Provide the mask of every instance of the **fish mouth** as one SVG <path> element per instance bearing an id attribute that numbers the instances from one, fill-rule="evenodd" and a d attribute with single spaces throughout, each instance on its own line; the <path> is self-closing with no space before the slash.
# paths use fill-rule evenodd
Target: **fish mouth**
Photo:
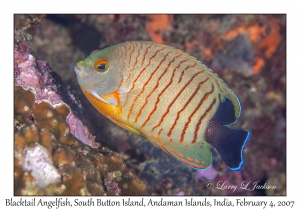
<path id="1" fill-rule="evenodd" d="M 83 73 L 82 71 L 78 66 L 77 64 L 74 68 L 75 73 L 79 76 L 80 75 Z"/>
<path id="2" fill-rule="evenodd" d="M 79 76 L 83 74 L 84 72 L 82 69 L 84 61 L 81 61 L 77 62 L 76 66 L 74 68 L 75 73 Z"/>
<path id="3" fill-rule="evenodd" d="M 76 74 L 78 79 L 82 79 L 86 77 L 87 75 L 80 67 L 79 68 L 77 64 L 74 68 L 74 70 Z"/>

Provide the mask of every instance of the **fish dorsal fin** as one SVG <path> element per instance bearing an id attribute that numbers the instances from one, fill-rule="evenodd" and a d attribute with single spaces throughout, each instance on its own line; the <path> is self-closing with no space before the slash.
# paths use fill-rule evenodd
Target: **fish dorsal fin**
<path id="1" fill-rule="evenodd" d="M 232 100 L 226 97 L 224 97 L 222 101 L 222 99 L 219 100 L 220 102 L 217 110 L 213 117 L 214 120 L 219 122 L 223 125 L 230 125 L 236 122 L 236 121 L 238 117 L 235 111 L 236 110 L 235 106 L 239 106 L 239 104 L 236 104 L 235 101 Z"/>
<path id="2" fill-rule="evenodd" d="M 226 83 L 216 75 L 214 75 L 215 79 L 215 83 L 218 88 L 219 95 L 218 96 L 220 102 L 219 105 L 217 112 L 214 117 L 220 117 L 219 121 L 225 125 L 231 125 L 235 123 L 239 117 L 241 112 L 241 106 L 239 100 L 232 90 L 228 87 Z"/>

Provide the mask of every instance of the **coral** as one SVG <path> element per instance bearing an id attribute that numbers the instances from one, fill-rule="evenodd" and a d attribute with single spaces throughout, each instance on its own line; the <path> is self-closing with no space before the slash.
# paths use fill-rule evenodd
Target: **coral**
<path id="1" fill-rule="evenodd" d="M 38 25 L 46 16 L 47 15 L 41 14 L 28 14 L 24 15 L 20 14 L 15 14 L 14 17 L 14 27 L 16 28 L 20 28 L 24 30 L 34 25 Z"/>
<path id="2" fill-rule="evenodd" d="M 255 57 L 254 60 L 253 70 L 253 74 L 258 74 L 264 66 L 265 64 L 265 62 L 263 58 L 259 57 Z"/>
<path id="3" fill-rule="evenodd" d="M 108 174 L 107 172 L 104 178 L 104 184 L 107 190 L 111 192 L 113 192 L 117 194 L 120 194 L 121 191 L 118 186 L 118 182 L 115 181 L 115 177 L 116 178 L 120 179 L 120 176 L 116 177 L 114 172 L 109 172 Z"/>
<path id="4" fill-rule="evenodd" d="M 145 183 L 141 181 L 138 177 L 139 176 L 134 175 L 132 172 L 127 170 L 128 171 L 123 171 L 122 174 L 120 181 L 118 181 L 122 192 L 125 195 L 146 195 L 145 190 L 146 192 L 146 187 Z"/>
<path id="5" fill-rule="evenodd" d="M 207 170 L 197 170 L 195 179 L 198 180 L 203 177 L 208 180 L 214 180 L 218 173 L 213 167 L 214 166 L 210 166 Z"/>
<path id="6" fill-rule="evenodd" d="M 268 59 L 273 55 L 282 39 L 282 37 L 280 34 L 280 24 L 278 24 L 282 21 L 279 21 L 274 18 L 275 19 L 271 19 L 270 23 L 268 23 L 271 32 L 266 32 L 269 31 L 265 26 L 261 26 L 256 22 L 252 24 L 249 24 L 245 23 L 238 27 L 227 32 L 225 36 L 225 39 L 229 40 L 233 39 L 238 36 L 245 36 L 243 35 L 249 36 L 249 40 L 253 43 L 255 47 L 258 52 L 264 50 L 264 53 L 262 53 L 263 57 L 258 56 L 254 58 L 253 72 L 254 74 L 258 74 L 264 66 L 265 62 L 264 58 L 265 59 Z"/>
<path id="7" fill-rule="evenodd" d="M 29 14 L 24 15 L 20 14 L 15 14 L 14 17 L 14 27 L 15 31 L 14 38 L 15 42 L 18 42 L 30 40 L 32 39 L 32 36 L 29 34 L 25 32 L 25 30 L 33 26 L 37 26 L 46 16 L 47 15 Z"/>
<path id="8" fill-rule="evenodd" d="M 173 16 L 171 15 L 166 15 L 159 14 L 155 15 L 146 15 L 149 17 L 150 21 L 148 22 L 147 23 L 145 27 L 147 32 L 150 34 L 151 34 L 152 40 L 152 41 L 160 43 L 163 43 L 163 38 L 161 33 L 165 30 L 169 28 L 173 20 Z"/>
<path id="9" fill-rule="evenodd" d="M 280 26 L 277 22 L 277 20 L 271 20 L 271 33 L 269 34 L 261 40 L 258 44 L 258 48 L 261 48 L 265 50 L 264 55 L 266 58 L 270 58 L 274 53 L 277 50 L 278 46 L 282 39 L 282 37 L 280 34 Z"/>
<path id="10" fill-rule="evenodd" d="M 254 25 L 248 25 L 250 26 L 244 25 L 240 26 L 229 31 L 225 34 L 225 39 L 229 40 L 234 38 L 237 36 L 242 35 L 245 33 L 247 33 L 249 36 L 250 41 L 255 42 L 257 42 L 264 33 L 265 35 L 265 28 L 256 23 L 252 24 Z"/>
<path id="11" fill-rule="evenodd" d="M 59 83 L 59 79 L 53 74 L 47 65 L 45 61 L 37 61 L 31 54 L 25 53 L 15 50 L 14 59 L 15 57 L 15 67 L 14 71 L 15 75 L 15 79 L 14 81 L 16 86 L 20 86 L 27 90 L 30 88 L 35 94 L 35 102 L 40 103 L 43 101 L 46 101 L 50 103 L 50 105 L 61 105 L 55 110 L 59 114 L 65 114 L 67 117 L 67 122 L 70 127 L 70 132 L 76 137 L 85 143 L 93 147 L 98 147 L 99 143 L 95 142 L 95 139 L 87 127 L 82 121 L 84 121 L 84 116 L 81 104 L 77 101 L 75 97 L 65 85 Z M 43 104 L 37 105 L 47 108 L 46 102 L 41 103 Z M 66 129 L 65 125 L 60 129 Z M 65 130 L 62 130 L 62 136 Z M 41 116 L 38 113 L 37 117 Z M 48 113 L 50 115 L 54 113 Z M 72 110 L 69 109 L 71 106 Z M 66 107 L 68 108 L 61 108 Z"/>
<path id="12" fill-rule="evenodd" d="M 92 148 L 84 144 L 78 140 L 71 134 L 66 118 L 70 111 L 66 104 L 52 105 L 48 102 L 35 103 L 34 94 L 29 90 L 25 90 L 19 86 L 15 86 L 15 139 L 14 141 L 15 171 L 14 175 L 15 179 L 15 195 L 143 195 L 147 194 L 146 189 L 146 185 L 128 170 L 121 157 L 107 148 Z"/>
<path id="13" fill-rule="evenodd" d="M 60 176 L 55 168 L 52 163 L 52 161 L 49 156 L 48 151 L 46 148 L 38 144 L 34 144 L 36 145 L 30 145 L 24 149 L 23 169 L 26 171 L 30 171 L 32 176 L 37 180 L 37 187 L 42 188 L 43 188 L 51 184 L 56 183 L 60 181 Z"/>
<path id="14" fill-rule="evenodd" d="M 271 187 L 266 189 L 266 195 L 271 196 L 286 196 L 286 175 L 282 173 L 275 176 L 269 178 L 266 182 L 270 186 L 276 186 L 275 190 L 274 188 L 273 190 Z"/>

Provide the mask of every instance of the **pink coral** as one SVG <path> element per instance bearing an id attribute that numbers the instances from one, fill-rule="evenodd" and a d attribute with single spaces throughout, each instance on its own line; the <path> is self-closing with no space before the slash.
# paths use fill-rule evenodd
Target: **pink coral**
<path id="1" fill-rule="evenodd" d="M 37 70 L 36 72 L 36 68 L 35 63 L 36 65 L 35 58 L 31 55 L 29 53 L 28 58 L 29 59 L 19 64 L 18 67 L 20 71 L 20 76 L 18 81 L 20 81 L 19 84 L 20 85 L 27 87 L 28 86 L 33 86 L 37 88 L 42 88 L 42 84 L 40 83 L 40 79 L 41 75 Z"/>
<path id="2" fill-rule="evenodd" d="M 114 173 L 112 172 L 107 172 L 105 177 L 104 178 L 104 185 L 106 186 L 107 190 L 107 191 L 115 193 L 116 195 L 120 195 L 121 191 L 122 190 L 118 187 L 118 183 L 115 181 L 114 177 Z"/>
<path id="3" fill-rule="evenodd" d="M 47 149 L 37 143 L 36 143 L 33 148 L 29 147 L 26 147 L 23 162 L 23 169 L 26 171 L 30 171 L 32 176 L 37 180 L 37 185 L 39 188 L 43 188 L 51 184 L 60 182 L 60 175 L 56 169 L 52 164 L 51 155 L 49 155 Z"/>
<path id="4" fill-rule="evenodd" d="M 82 108 L 81 104 L 77 101 L 72 93 L 68 90 L 59 91 L 60 86 L 58 81 L 52 76 L 52 72 L 47 65 L 46 61 L 37 61 L 31 54 L 27 53 L 22 53 L 19 51 L 15 50 L 15 86 L 21 86 L 28 91 L 29 87 L 35 94 L 35 102 L 40 103 L 43 101 L 47 101 L 54 105 L 62 103 L 68 104 L 62 99 L 67 97 L 76 107 L 76 112 L 82 112 Z M 67 118 L 67 122 L 70 126 L 71 132 L 74 136 L 84 143 L 94 148 L 99 147 L 99 143 L 95 142 L 95 138 L 90 132 L 88 128 L 74 113 L 70 108 L 70 112 Z M 64 96 L 58 92 L 63 92 Z"/>
<path id="5" fill-rule="evenodd" d="M 196 174 L 195 179 L 198 180 L 203 177 L 207 179 L 208 180 L 214 180 L 216 177 L 218 173 L 217 172 L 213 167 L 214 166 L 211 166 L 205 170 L 197 170 Z"/>
<path id="6" fill-rule="evenodd" d="M 82 141 L 82 142 L 91 146 L 92 147 L 98 147 L 98 143 L 96 142 L 95 141 L 95 137 L 93 136 L 92 135 L 88 129 L 73 113 L 74 112 L 70 112 L 70 113 L 67 117 L 67 121 L 70 127 L 71 133 L 76 137 Z"/>

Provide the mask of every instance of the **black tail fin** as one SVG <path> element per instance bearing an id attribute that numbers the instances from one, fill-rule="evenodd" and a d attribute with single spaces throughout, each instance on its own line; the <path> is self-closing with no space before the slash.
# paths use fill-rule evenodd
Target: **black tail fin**
<path id="1" fill-rule="evenodd" d="M 250 136 L 250 132 L 242 130 L 231 129 L 226 126 L 220 125 L 219 123 L 215 123 L 211 122 L 209 126 L 205 135 L 205 138 L 208 143 L 215 147 L 228 167 L 232 170 L 240 170 L 244 162 L 243 159 L 243 151 L 246 144 Z"/>

